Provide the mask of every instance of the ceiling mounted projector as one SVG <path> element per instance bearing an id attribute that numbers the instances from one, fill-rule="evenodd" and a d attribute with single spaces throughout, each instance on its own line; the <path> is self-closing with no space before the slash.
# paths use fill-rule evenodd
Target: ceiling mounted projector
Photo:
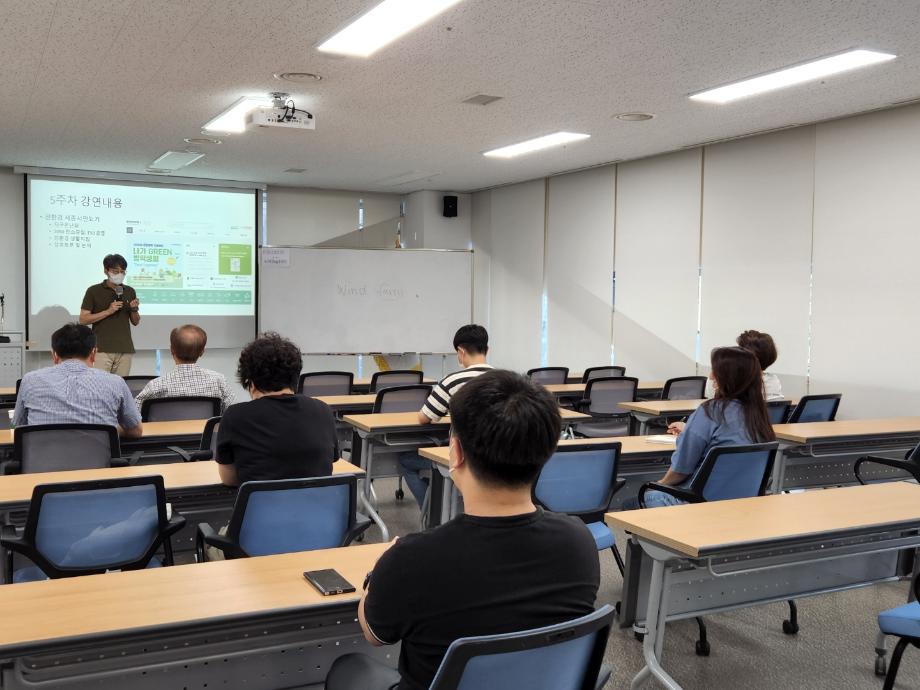
<path id="1" fill-rule="evenodd" d="M 306 130 L 315 130 L 315 120 L 312 114 L 304 110 L 296 108 L 294 101 L 290 98 L 288 93 L 280 92 L 274 92 L 270 94 L 272 101 L 272 107 L 262 107 L 252 110 L 249 115 L 249 120 L 253 125 L 263 127 L 275 127 Z"/>

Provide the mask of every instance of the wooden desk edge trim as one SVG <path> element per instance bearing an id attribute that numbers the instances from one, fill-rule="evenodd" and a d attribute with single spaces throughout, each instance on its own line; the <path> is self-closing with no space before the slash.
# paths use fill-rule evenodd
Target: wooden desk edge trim
<path id="1" fill-rule="evenodd" d="M 58 649 L 66 649 L 92 642 L 106 642 L 117 638 L 121 640 L 160 634 L 167 632 L 179 634 L 185 631 L 198 632 L 205 628 L 219 627 L 226 623 L 257 623 L 263 619 L 267 621 L 277 616 L 310 613 L 344 606 L 353 605 L 357 616 L 357 605 L 360 599 L 360 592 L 327 597 L 334 600 L 273 609 L 267 609 L 256 612 L 230 614 L 138 627 L 115 628 L 106 631 L 61 637 L 52 636 L 8 644 L 0 643 L 0 655 L 4 658 L 20 657 L 26 654 L 52 651 Z"/>
<path id="2" fill-rule="evenodd" d="M 852 536 L 876 532 L 881 528 L 887 530 L 920 529 L 920 517 L 912 520 L 881 523 L 868 526 L 827 530 L 817 533 L 811 533 L 792 536 L 768 538 L 737 542 L 727 542 L 715 545 L 710 545 L 701 550 L 683 542 L 673 539 L 660 539 L 658 534 L 646 529 L 630 530 L 616 518 L 619 513 L 606 513 L 605 522 L 612 523 L 629 534 L 634 534 L 662 547 L 678 552 L 680 556 L 688 558 L 704 558 L 716 555 L 729 550 L 745 547 L 767 548 L 778 547 L 791 540 L 800 539 L 816 539 L 825 540 L 836 535 L 846 534 Z"/>

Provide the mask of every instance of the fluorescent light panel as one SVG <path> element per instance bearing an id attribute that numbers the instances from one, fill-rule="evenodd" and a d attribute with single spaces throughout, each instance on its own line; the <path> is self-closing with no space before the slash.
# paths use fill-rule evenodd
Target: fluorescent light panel
<path id="1" fill-rule="evenodd" d="M 691 99 L 706 102 L 722 104 L 743 98 L 823 78 L 838 73 L 895 59 L 896 55 L 868 50 L 859 49 L 823 58 L 712 89 L 691 95 Z"/>
<path id="2" fill-rule="evenodd" d="M 177 151 L 167 151 L 151 163 L 147 168 L 158 170 L 172 171 L 189 165 L 204 157 L 206 155 L 199 152 Z"/>
<path id="3" fill-rule="evenodd" d="M 416 28 L 453 5 L 457 4 L 460 0 L 385 0 L 318 46 L 319 51 L 361 57 L 367 57 L 386 45 Z"/>
<path id="4" fill-rule="evenodd" d="M 253 109 L 271 107 L 273 102 L 270 98 L 262 96 L 247 96 L 240 99 L 227 109 L 205 124 L 202 129 L 209 132 L 226 133 L 243 133 L 246 128 L 248 115 Z"/>
<path id="5" fill-rule="evenodd" d="M 562 131 L 485 152 L 483 155 L 488 157 L 505 158 L 510 158 L 548 148 L 586 139 L 591 135 Z"/>

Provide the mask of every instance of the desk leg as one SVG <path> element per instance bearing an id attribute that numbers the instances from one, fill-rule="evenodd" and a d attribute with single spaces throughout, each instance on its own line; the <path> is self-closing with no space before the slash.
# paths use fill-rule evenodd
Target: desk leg
<path id="1" fill-rule="evenodd" d="M 631 684 L 633 690 L 639 687 L 645 679 L 652 675 L 659 680 L 662 685 L 670 690 L 681 690 L 681 686 L 662 668 L 660 661 L 663 645 L 667 612 L 667 603 L 669 584 L 669 571 L 662 560 L 654 559 L 652 569 L 646 620 L 647 631 L 643 643 L 643 653 L 647 664 L 634 678 Z"/>
<path id="2" fill-rule="evenodd" d="M 639 435 L 647 435 L 648 430 L 648 426 L 649 420 L 653 418 L 648 415 L 637 413 L 633 415 L 639 424 Z"/>
<path id="3" fill-rule="evenodd" d="M 379 514 L 374 509 L 363 493 L 359 493 L 358 496 L 359 507 L 378 527 L 380 529 L 382 541 L 387 543 L 389 540 L 389 531 Z"/>
<path id="4" fill-rule="evenodd" d="M 776 455 L 771 480 L 771 493 L 775 495 L 781 493 L 783 488 L 786 462 L 786 450 L 788 446 L 781 443 Z"/>

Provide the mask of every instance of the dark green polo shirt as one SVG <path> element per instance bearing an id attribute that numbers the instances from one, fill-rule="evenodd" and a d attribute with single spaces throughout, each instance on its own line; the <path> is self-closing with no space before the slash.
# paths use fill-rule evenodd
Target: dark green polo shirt
<path id="1" fill-rule="evenodd" d="M 121 310 L 93 324 L 92 328 L 97 338 L 97 351 L 105 353 L 135 353 L 131 332 L 128 303 L 136 298 L 136 292 L 132 287 L 124 285 L 123 298 L 125 305 Z M 87 310 L 94 314 L 105 311 L 115 299 L 116 295 L 114 290 L 106 285 L 105 280 L 100 283 L 92 285 L 87 289 L 81 305 L 81 310 Z"/>

